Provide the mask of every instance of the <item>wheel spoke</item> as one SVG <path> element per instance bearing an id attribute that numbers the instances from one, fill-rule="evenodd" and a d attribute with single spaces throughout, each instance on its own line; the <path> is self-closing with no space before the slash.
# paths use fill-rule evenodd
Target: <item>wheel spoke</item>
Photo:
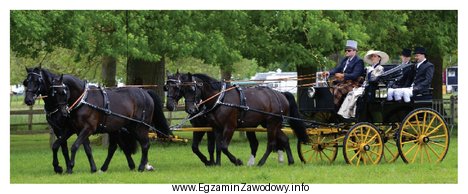
<path id="1" fill-rule="evenodd" d="M 378 138 L 378 134 L 375 134 L 370 140 L 365 142 L 366 144 L 370 144 L 377 136 Z"/>
<path id="2" fill-rule="evenodd" d="M 408 122 L 410 127 L 411 127 L 416 134 L 419 134 L 419 130 L 416 130 L 412 124 L 411 122 Z"/>
<path id="3" fill-rule="evenodd" d="M 435 130 L 438 130 L 442 125 L 443 127 L 444 123 L 441 123 L 441 124 L 434 128 L 431 132 L 426 134 L 426 136 L 428 136 L 435 132 L 437 131 Z"/>
<path id="4" fill-rule="evenodd" d="M 363 142 L 367 142 L 367 139 L 369 136 L 371 130 L 369 129 L 368 129 L 364 139 Z M 369 143 L 365 143 L 367 144 Z"/>
<path id="5" fill-rule="evenodd" d="M 425 133 L 426 123 L 427 112 L 424 112 L 423 123 L 422 130 L 422 134 L 424 134 Z"/>
<path id="6" fill-rule="evenodd" d="M 402 145 L 409 143 L 413 143 L 419 140 L 415 139 L 415 140 L 411 140 L 403 142 Z"/>
<path id="7" fill-rule="evenodd" d="M 421 134 L 421 130 L 420 125 L 421 127 L 420 123 L 419 118 L 417 113 L 415 116 L 417 124 L 418 134 Z"/>
<path id="8" fill-rule="evenodd" d="M 410 136 L 416 138 L 418 137 L 414 135 L 405 131 L 402 131 L 403 135 L 408 136 Z"/>
<path id="9" fill-rule="evenodd" d="M 350 159 L 349 158 L 350 162 L 358 155 L 359 155 L 359 151 L 357 151 Z"/>
<path id="10" fill-rule="evenodd" d="M 424 132 L 425 133 L 427 133 L 432 125 L 432 124 L 436 117 L 435 116 L 433 117 L 432 118 L 430 122 L 427 126 L 427 127 Z"/>
<path id="11" fill-rule="evenodd" d="M 419 153 L 421 146 L 422 145 L 418 145 L 418 147 L 414 155 L 411 163 L 415 163 L 414 162 L 416 158 Z"/>
<path id="12" fill-rule="evenodd" d="M 435 156 L 439 158 L 439 154 L 433 149 L 435 148 L 433 148 L 428 144 L 427 143 L 427 147 L 433 152 Z"/>
<path id="13" fill-rule="evenodd" d="M 325 157 L 331 162 L 332 162 L 332 159 L 325 153 L 327 152 L 322 152 Z"/>
<path id="14" fill-rule="evenodd" d="M 445 150 L 446 146 L 441 144 L 440 144 L 433 141 L 428 142 L 431 143 L 440 147 L 444 148 Z"/>
<path id="15" fill-rule="evenodd" d="M 429 153 L 428 150 L 427 146 L 424 146 L 425 151 L 429 162 L 431 163 L 431 158 Z"/>
<path id="16" fill-rule="evenodd" d="M 408 153 L 414 149 L 418 144 L 414 144 L 413 146 L 409 148 L 409 151 L 408 149 L 404 155 L 408 155 Z"/>
<path id="17" fill-rule="evenodd" d="M 304 154 L 308 153 L 309 152 L 313 150 L 311 149 L 312 150 L 308 150 L 301 152 Z"/>
<path id="18" fill-rule="evenodd" d="M 441 135 L 431 136 L 430 137 L 431 139 L 444 138 L 444 140 L 447 136 L 444 134 Z"/>
<path id="19" fill-rule="evenodd" d="M 357 166 L 359 166 L 359 164 L 362 158 L 362 154 L 359 154 L 359 156 L 357 160 Z M 358 153 L 359 153 L 359 152 L 358 151 Z"/>
<path id="20" fill-rule="evenodd" d="M 372 158 L 368 153 L 367 151 L 366 154 L 369 159 L 372 163 L 372 164 L 376 164 L 375 163 L 374 159 L 373 161 Z M 377 155 L 378 157 L 378 154 Z"/>

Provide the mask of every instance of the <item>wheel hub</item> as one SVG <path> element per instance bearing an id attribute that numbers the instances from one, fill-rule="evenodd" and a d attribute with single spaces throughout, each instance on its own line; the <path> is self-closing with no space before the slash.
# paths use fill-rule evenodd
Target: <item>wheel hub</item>
<path id="1" fill-rule="evenodd" d="M 320 144 L 314 144 L 313 147 L 314 150 L 317 151 L 322 151 L 324 149 L 322 145 Z"/>
<path id="2" fill-rule="evenodd" d="M 418 140 L 420 144 L 424 143 L 428 143 L 430 141 L 429 137 L 425 136 L 426 135 L 423 135 L 419 136 Z"/>
<path id="3" fill-rule="evenodd" d="M 360 146 L 360 151 L 369 151 L 370 150 L 370 146 L 368 144 L 362 143 Z"/>

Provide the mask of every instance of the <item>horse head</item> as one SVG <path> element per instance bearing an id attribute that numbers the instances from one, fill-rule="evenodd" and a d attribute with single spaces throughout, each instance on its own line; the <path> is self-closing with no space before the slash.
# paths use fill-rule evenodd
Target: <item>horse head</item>
<path id="1" fill-rule="evenodd" d="M 185 100 L 185 109 L 188 114 L 192 115 L 198 113 L 199 111 L 198 103 L 202 102 L 201 96 L 203 88 L 203 82 L 196 77 L 191 74 L 192 73 L 189 73 L 185 74 L 181 74 L 179 77 L 180 83 L 181 81 L 180 88 L 181 94 L 182 94 Z"/>
<path id="2" fill-rule="evenodd" d="M 70 97 L 70 91 L 68 87 L 63 83 L 63 74 L 59 77 L 53 78 L 51 88 L 50 97 L 55 99 L 58 107 L 58 111 L 60 111 L 60 116 L 67 117 L 69 116 L 68 105 L 68 101 Z"/>
<path id="3" fill-rule="evenodd" d="M 43 95 L 44 96 L 48 94 L 48 90 L 49 90 L 48 84 L 50 83 L 46 77 L 44 76 L 47 76 L 40 67 L 35 67 L 37 68 L 26 68 L 27 74 L 27 78 L 23 81 L 23 85 L 27 88 L 26 91 L 24 101 L 28 106 L 31 106 L 35 104 L 35 100 L 39 95 Z"/>
<path id="4" fill-rule="evenodd" d="M 182 98 L 182 94 L 180 88 L 180 75 L 178 71 L 177 72 L 177 73 L 172 75 L 172 74 L 167 73 L 167 80 L 165 86 L 164 84 L 164 89 L 167 93 L 167 97 L 166 108 L 170 111 L 174 111 L 177 105 L 179 100 Z"/>

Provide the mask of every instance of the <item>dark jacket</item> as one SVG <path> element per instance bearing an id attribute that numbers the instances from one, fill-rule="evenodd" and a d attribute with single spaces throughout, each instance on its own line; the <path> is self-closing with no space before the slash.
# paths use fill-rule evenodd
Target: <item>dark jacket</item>
<path id="1" fill-rule="evenodd" d="M 407 67 L 402 70 L 402 75 L 397 78 L 393 86 L 391 87 L 396 88 L 400 88 L 411 87 L 412 84 L 414 80 L 414 76 L 415 66 L 414 64 L 412 65 Z"/>
<path id="2" fill-rule="evenodd" d="M 419 94 L 426 94 L 430 93 L 430 89 L 434 71 L 434 65 L 426 59 L 419 67 L 420 68 L 416 68 L 416 64 L 414 67 L 414 79 L 413 84 L 414 82 L 413 89 L 413 95 L 415 96 Z"/>
<path id="3" fill-rule="evenodd" d="M 337 67 L 336 67 L 330 71 L 330 75 L 334 75 L 336 73 L 343 73 L 345 74 L 344 78 L 345 82 L 347 80 L 355 80 L 355 81 L 361 76 L 365 75 L 364 64 L 363 60 L 357 56 L 355 56 L 349 63 L 344 73 L 343 70 L 345 66 L 348 59 L 348 57 L 344 58 Z"/>

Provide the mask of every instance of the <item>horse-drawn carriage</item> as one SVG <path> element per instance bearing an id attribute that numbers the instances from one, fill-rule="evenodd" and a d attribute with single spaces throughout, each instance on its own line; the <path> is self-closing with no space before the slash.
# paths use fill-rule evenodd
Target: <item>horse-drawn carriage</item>
<path id="1" fill-rule="evenodd" d="M 416 96 L 408 103 L 403 102 L 387 101 L 387 88 L 392 79 L 390 74 L 365 87 L 364 93 L 357 101 L 355 119 L 344 119 L 338 115 L 333 101 L 333 97 L 328 82 L 321 77 L 319 71 L 316 83 L 310 87 L 299 88 L 299 102 L 300 112 L 307 117 L 316 121 L 323 121 L 319 123 L 313 123 L 307 131 L 312 142 L 298 144 L 298 154 L 303 162 L 324 161 L 333 162 L 336 158 L 340 146 L 346 162 L 353 165 L 368 164 L 378 164 L 382 158 L 387 162 L 394 162 L 400 155 L 405 163 L 428 162 L 441 162 L 447 153 L 449 145 L 449 135 L 446 123 L 441 115 L 436 111 L 432 109 L 432 95 Z"/>
<path id="2" fill-rule="evenodd" d="M 395 161 L 400 155 L 406 163 L 423 162 L 441 162 L 447 153 L 449 145 L 449 135 L 445 121 L 439 113 L 429 108 L 432 103 L 430 96 L 417 96 L 409 103 L 386 101 L 386 93 L 389 79 L 381 79 L 365 88 L 363 97 L 358 99 L 356 119 L 343 119 L 337 117 L 332 95 L 329 86 L 320 79 L 311 87 L 300 87 L 299 110 L 293 95 L 287 92 L 281 93 L 266 87 L 244 88 L 233 86 L 227 87 L 226 83 L 214 79 L 203 74 L 193 74 L 188 73 L 169 77 L 165 86 L 168 91 L 168 105 L 184 96 L 187 113 L 207 117 L 197 121 L 199 126 L 210 126 L 217 135 L 209 135 L 212 142 L 208 143 L 211 151 L 209 160 L 198 151 L 197 154 L 206 165 L 214 165 L 214 137 L 216 137 L 217 155 L 216 163 L 220 161 L 221 151 L 229 157 L 230 161 L 240 166 L 243 162 L 229 152 L 228 146 L 235 128 L 250 127 L 246 129 L 253 157 L 255 157 L 258 145 L 254 132 L 268 132 L 267 150 L 258 164 L 264 164 L 270 153 L 276 150 L 285 150 L 290 164 L 294 163 L 286 133 L 294 133 L 298 138 L 298 153 L 302 162 L 323 161 L 333 162 L 336 158 L 339 146 L 343 148 L 343 154 L 346 162 L 354 165 L 379 163 L 383 157 L 388 162 Z M 108 133 L 115 138 L 109 147 L 109 154 L 101 170 L 105 171 L 115 150 L 117 145 L 129 149 L 125 152 L 130 170 L 136 167 L 130 156 L 136 148 L 135 144 L 121 141 L 120 137 L 126 137 L 131 142 L 139 142 L 142 148 L 142 158 L 138 170 L 143 171 L 147 165 L 147 154 L 149 147 L 148 130 L 153 130 L 169 137 L 170 132 L 160 107 L 162 103 L 154 92 L 133 88 L 119 88 L 108 90 L 100 88 L 89 88 L 86 82 L 70 75 L 60 76 L 51 73 L 41 68 L 27 69 L 28 75 L 23 84 L 28 87 L 24 102 L 30 106 L 38 96 L 48 96 L 44 102 L 48 120 L 58 138 L 53 147 L 53 164 L 55 172 L 60 173 L 64 171 L 57 161 L 57 151 L 61 146 L 67 165 L 67 172 L 72 173 L 76 151 L 82 143 L 89 159 L 92 173 L 97 170 L 92 156 L 88 138 L 93 133 Z M 68 159 L 67 139 L 74 133 L 80 134 L 72 147 L 72 156 Z M 283 119 L 288 119 L 292 130 L 281 130 Z M 202 130 L 192 130 L 200 141 L 204 133 L 196 135 L 195 132 L 212 131 L 206 128 Z M 126 101 L 137 103 L 124 106 L 123 99 L 134 99 Z M 199 149 L 197 144 L 192 146 L 194 152 Z M 299 111 L 309 118 L 301 118 Z M 304 126 L 304 122 L 310 124 L 308 129 Z M 120 106 L 109 106 L 118 102 Z M 265 129 L 257 128 L 261 124 Z M 160 132 L 156 128 L 165 129 Z M 133 112 L 131 107 L 137 107 Z"/>
<path id="3" fill-rule="evenodd" d="M 431 94 L 423 96 L 415 96 L 410 103 L 387 101 L 387 89 L 390 83 L 398 73 L 394 73 L 396 68 L 381 76 L 377 82 L 370 83 L 365 87 L 364 94 L 358 100 L 357 104 L 356 117 L 352 119 L 344 119 L 338 116 L 331 91 L 328 82 L 322 78 L 320 72 L 316 75 L 317 82 L 311 87 L 299 87 L 299 110 L 305 118 L 300 118 L 299 114 L 287 116 L 266 111 L 262 111 L 248 106 L 256 96 L 252 96 L 247 103 L 238 100 L 233 103 L 226 103 L 222 102 L 226 92 L 224 88 L 211 93 L 219 96 L 215 98 L 208 96 L 204 98 L 194 98 L 204 92 L 203 84 L 216 82 L 216 80 L 209 81 L 192 78 L 183 80 L 178 77 L 168 78 L 169 87 L 180 90 L 184 87 L 189 88 L 185 93 L 191 93 L 189 106 L 193 107 L 193 101 L 212 101 L 213 106 L 222 106 L 237 109 L 246 112 L 253 112 L 285 119 L 302 121 L 309 124 L 305 132 L 309 136 L 308 141 L 298 140 L 297 148 L 299 156 L 302 162 L 307 163 L 317 161 L 323 161 L 332 162 L 336 159 L 339 147 L 343 147 L 343 154 L 346 162 L 353 165 L 368 164 L 377 164 L 383 159 L 388 162 L 394 162 L 400 155 L 405 163 L 424 162 L 441 162 L 447 153 L 449 145 L 449 135 L 446 123 L 441 115 L 431 108 L 432 104 Z M 249 128 L 248 131 L 264 132 L 268 130 L 263 129 Z M 300 138 L 296 131 L 285 128 L 283 132 L 296 134 Z M 242 96 L 241 92 L 230 92 L 234 96 Z M 187 102 L 187 94 L 176 93 L 185 97 Z M 168 92 L 169 100 L 174 93 Z M 211 131 L 208 127 L 203 131 Z M 186 106 L 186 110 L 191 108 Z M 245 113 L 236 113 L 240 115 Z"/>

